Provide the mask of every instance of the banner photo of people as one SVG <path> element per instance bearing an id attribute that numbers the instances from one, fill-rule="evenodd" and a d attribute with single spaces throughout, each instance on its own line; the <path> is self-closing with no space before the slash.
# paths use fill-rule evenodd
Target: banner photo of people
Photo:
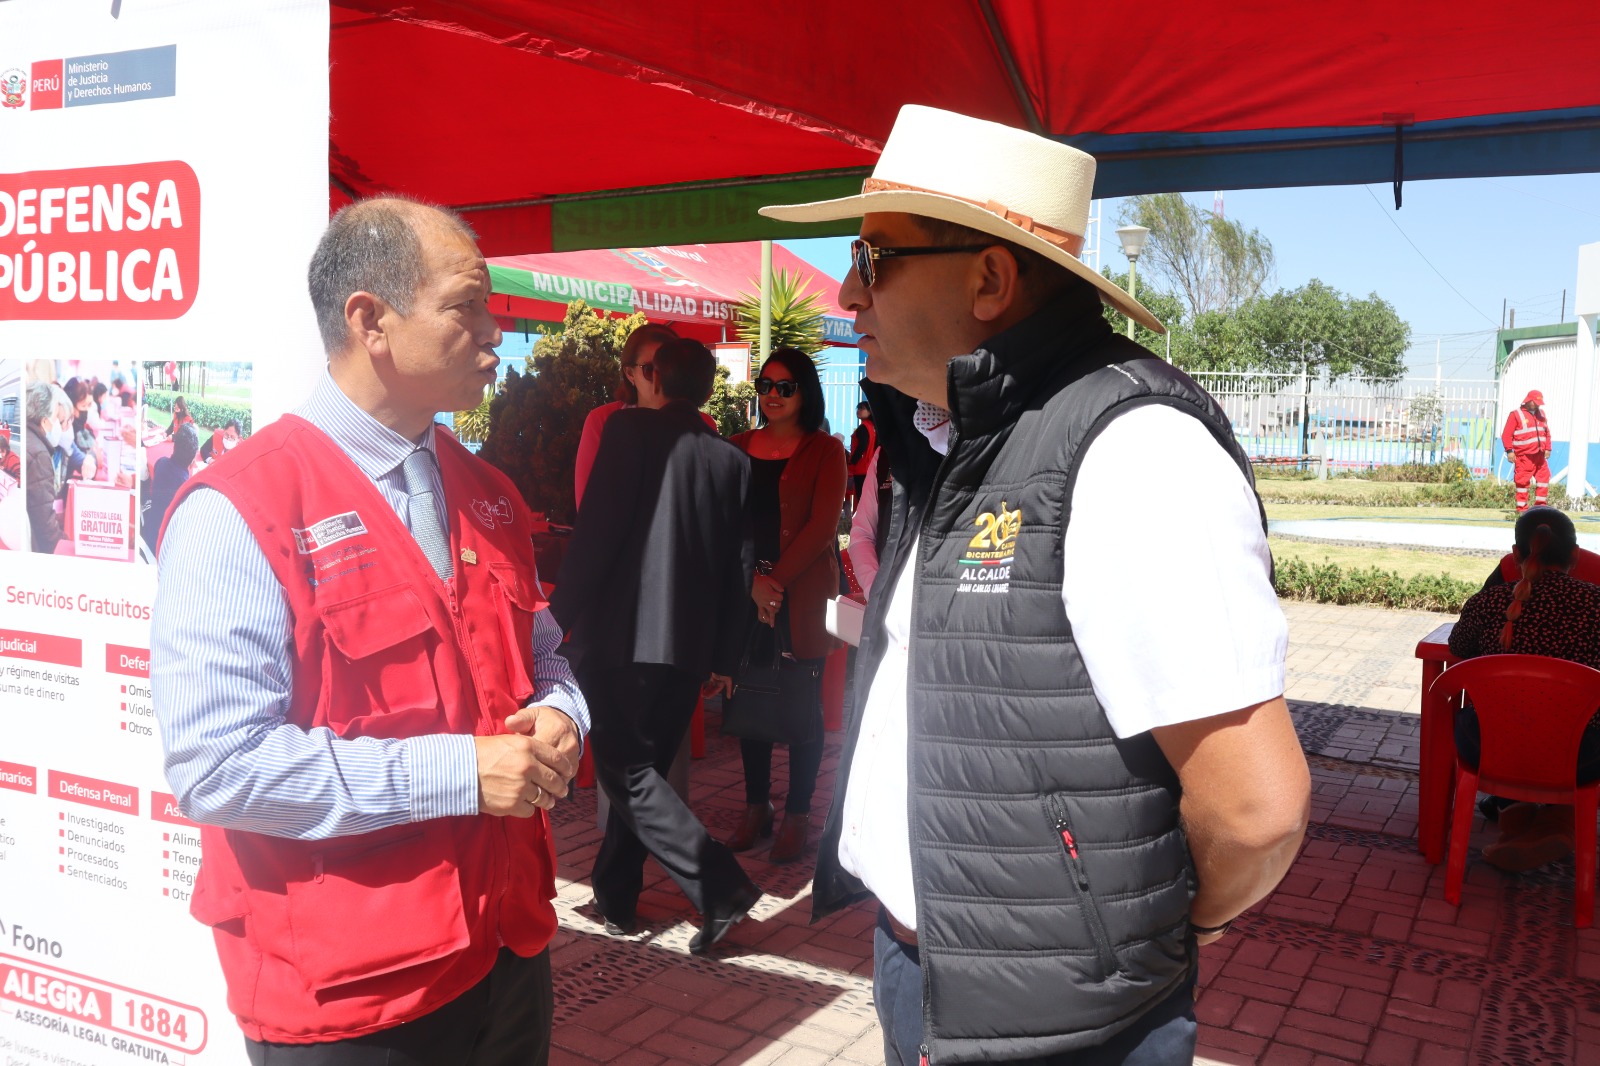
<path id="1" fill-rule="evenodd" d="M 202 830 L 182 814 L 167 782 L 151 683 L 151 618 L 157 590 L 156 539 L 166 507 L 187 478 L 221 460 L 259 425 L 302 402 L 324 359 L 305 293 L 306 265 L 327 218 L 329 5 L 321 0 L 136 0 L 8 0 L 0 5 L 0 325 L 0 675 L 0 1054 L 7 1066 L 165 1062 L 207 1066 L 244 1061 L 240 1028 L 229 1006 L 211 929 L 192 915 Z M 271 357 L 268 386 L 256 372 Z"/>
<path id="2" fill-rule="evenodd" d="M 123 369 L 115 361 L 37 360 L 25 363 L 25 399 L 31 433 L 24 459 L 31 550 L 40 553 L 128 562 L 135 556 L 137 508 L 136 477 L 139 443 L 137 428 L 138 395 L 131 368 Z"/>
<path id="3" fill-rule="evenodd" d="M 22 455 L 25 447 L 24 412 L 21 390 L 21 363 L 16 360 L 0 360 L 0 550 L 9 551 L 25 550 L 27 546 L 27 522 L 25 494 L 22 489 Z"/>
<path id="4" fill-rule="evenodd" d="M 250 435 L 252 424 L 251 395 L 254 369 L 250 363 L 169 362 L 140 364 L 145 399 L 140 429 L 142 459 L 138 467 L 141 518 L 139 560 L 154 564 L 162 522 L 174 498 L 188 478 L 223 458 Z"/>

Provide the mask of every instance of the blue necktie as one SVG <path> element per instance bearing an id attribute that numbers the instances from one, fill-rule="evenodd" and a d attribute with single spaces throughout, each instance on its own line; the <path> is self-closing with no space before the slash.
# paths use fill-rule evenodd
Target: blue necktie
<path id="1" fill-rule="evenodd" d="M 403 473 L 409 498 L 408 511 L 411 532 L 438 576 L 445 581 L 454 576 L 448 532 L 441 521 L 436 492 L 435 459 L 432 453 L 425 449 L 418 449 L 407 456 L 403 464 Z"/>

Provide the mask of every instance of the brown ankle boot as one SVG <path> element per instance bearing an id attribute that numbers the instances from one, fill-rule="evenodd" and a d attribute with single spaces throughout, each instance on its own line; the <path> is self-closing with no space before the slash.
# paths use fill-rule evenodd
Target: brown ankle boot
<path id="1" fill-rule="evenodd" d="M 807 844 L 809 827 L 809 814 L 786 813 L 770 851 L 769 861 L 775 863 L 783 863 L 792 861 L 800 857 Z"/>
<path id="2" fill-rule="evenodd" d="M 738 827 L 724 844 L 733 852 L 743 852 L 749 850 L 758 838 L 765 838 L 772 835 L 774 818 L 774 807 L 769 803 L 754 805 L 747 804 L 743 817 Z"/>

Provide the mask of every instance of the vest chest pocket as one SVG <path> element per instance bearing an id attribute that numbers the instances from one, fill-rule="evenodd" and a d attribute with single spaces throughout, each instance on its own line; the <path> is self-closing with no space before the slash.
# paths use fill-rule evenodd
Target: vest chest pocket
<path id="1" fill-rule="evenodd" d="M 433 658 L 439 642 L 435 625 L 415 588 L 409 585 L 396 585 L 347 600 L 320 605 L 320 616 L 327 644 L 323 658 L 323 686 L 315 725 L 326 725 L 343 736 L 401 737 L 440 731 L 443 710 Z"/>
<path id="2" fill-rule="evenodd" d="M 532 643 L 535 613 L 545 605 L 545 601 L 537 595 L 531 579 L 524 576 L 521 569 L 510 563 L 494 563 L 488 568 L 494 584 L 494 597 L 499 618 L 503 649 L 500 658 L 504 666 L 511 696 L 519 706 L 533 694 L 532 663 Z"/>

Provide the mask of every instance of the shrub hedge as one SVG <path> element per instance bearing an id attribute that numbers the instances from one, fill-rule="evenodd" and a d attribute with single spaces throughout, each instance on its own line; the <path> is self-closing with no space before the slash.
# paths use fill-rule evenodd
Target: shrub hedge
<path id="1" fill-rule="evenodd" d="M 241 436 L 248 436 L 252 431 L 251 410 L 249 405 L 233 401 L 209 400 L 196 397 L 186 393 L 164 390 L 148 389 L 145 394 L 146 402 L 149 407 L 168 412 L 172 411 L 174 399 L 180 395 L 184 396 L 190 414 L 199 425 L 212 429 L 219 428 L 231 419 L 237 419 L 241 429 Z"/>
<path id="2" fill-rule="evenodd" d="M 1509 509 L 1514 506 L 1514 486 L 1509 482 L 1496 482 L 1487 479 L 1428 484 L 1387 484 L 1377 491 L 1359 491 L 1345 486 L 1353 484 L 1348 478 L 1329 480 L 1313 494 L 1284 492 L 1274 486 L 1271 479 L 1257 479 L 1257 490 L 1263 500 L 1295 504 L 1384 507 L 1409 507 L 1422 506 Z M 1550 505 L 1572 510 L 1587 509 L 1570 501 L 1562 483 L 1550 485 Z"/>
<path id="3" fill-rule="evenodd" d="M 1403 578 L 1398 573 L 1373 567 L 1346 569 L 1330 562 L 1315 565 L 1295 556 L 1277 562 L 1275 576 L 1276 591 L 1281 598 L 1333 604 L 1366 604 L 1397 608 L 1458 613 L 1465 601 L 1482 586 L 1441 574 Z"/>
<path id="4" fill-rule="evenodd" d="M 1463 481 L 1471 479 L 1471 471 L 1460 458 L 1450 458 L 1438 463 L 1412 463 L 1385 465 L 1374 465 L 1363 471 L 1339 473 L 1338 477 L 1385 482 L 1425 483 L 1450 483 Z"/>

